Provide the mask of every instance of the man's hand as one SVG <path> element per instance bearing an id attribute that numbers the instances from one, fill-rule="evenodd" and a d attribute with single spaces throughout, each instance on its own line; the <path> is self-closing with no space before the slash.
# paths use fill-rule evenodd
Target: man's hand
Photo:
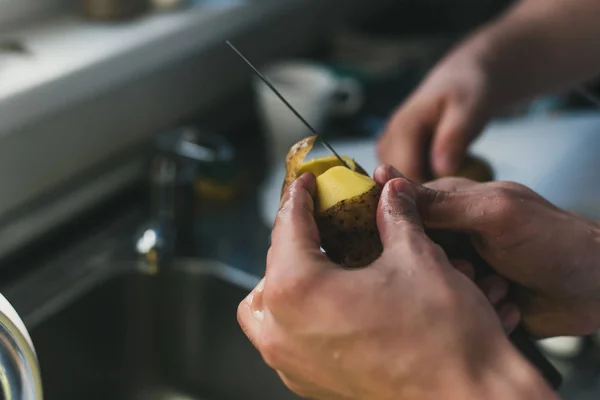
<path id="1" fill-rule="evenodd" d="M 600 12 L 600 2 L 596 0 L 556 1 L 520 0 L 498 18 L 486 24 L 459 44 L 439 63 L 415 92 L 393 115 L 379 143 L 379 154 L 381 162 L 393 165 L 408 178 L 423 182 L 435 177 L 448 176 L 456 173 L 469 144 L 480 132 L 491 115 L 510 105 L 547 93 L 565 90 L 571 86 L 595 77 L 600 69 L 600 51 L 596 41 L 600 34 L 598 19 Z"/>
<path id="2" fill-rule="evenodd" d="M 516 295 L 523 317 L 524 324 L 531 333 L 541 337 L 588 334 L 600 327 L 600 228 L 597 223 L 560 209 L 551 204 L 529 189 L 519 184 L 507 182 L 495 182 L 482 184 L 460 178 L 445 178 L 427 184 L 431 190 L 419 189 L 419 209 L 426 226 L 433 229 L 442 229 L 469 233 L 472 241 L 480 254 L 498 273 L 519 285 Z"/>
<path id="3" fill-rule="evenodd" d="M 477 57 L 477 47 L 473 45 L 452 53 L 435 68 L 420 86 L 402 106 L 394 113 L 378 143 L 378 154 L 381 162 L 392 165 L 409 179 L 420 182 L 428 181 L 435 176 L 445 176 L 455 174 L 461 165 L 470 142 L 476 138 L 489 119 L 492 108 L 490 93 L 490 78 L 482 63 Z"/>
<path id="4" fill-rule="evenodd" d="M 290 186 L 283 197 L 273 232 L 272 245 L 268 254 L 266 277 L 238 308 L 238 319 L 245 332 L 270 366 L 277 371 L 288 387 L 303 397 L 314 399 L 405 399 L 467 399 L 471 398 L 550 399 L 553 395 L 537 373 L 511 346 L 490 303 L 465 275 L 452 266 L 442 250 L 429 239 L 425 233 L 416 206 L 416 188 L 405 179 L 393 179 L 387 182 L 382 193 L 377 218 L 384 251 L 380 259 L 364 269 L 346 270 L 332 262 L 320 250 L 319 233 L 313 216 L 315 181 L 313 174 L 304 174 Z M 380 179 L 387 175 L 380 170 L 375 175 Z"/>

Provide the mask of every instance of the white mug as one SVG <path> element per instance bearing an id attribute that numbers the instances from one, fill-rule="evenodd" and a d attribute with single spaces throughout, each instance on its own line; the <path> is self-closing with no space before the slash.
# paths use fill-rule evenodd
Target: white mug
<path id="1" fill-rule="evenodd" d="M 328 117 L 350 115 L 358 111 L 363 102 L 363 93 L 361 85 L 355 79 L 347 77 L 340 78 L 336 76 L 326 68 L 317 64 L 299 61 L 276 64 L 265 69 L 264 74 L 269 81 L 312 127 L 320 133 Z M 254 83 L 259 111 L 263 126 L 266 130 L 270 154 L 275 163 L 281 162 L 293 144 L 312 133 L 297 117 L 272 91 L 264 82 L 257 78 Z"/>

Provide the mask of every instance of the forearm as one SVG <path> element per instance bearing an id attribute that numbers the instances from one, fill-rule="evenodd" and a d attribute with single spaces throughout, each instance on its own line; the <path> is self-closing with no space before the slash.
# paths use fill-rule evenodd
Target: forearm
<path id="1" fill-rule="evenodd" d="M 490 77 L 490 91 L 494 101 L 498 106 L 502 106 L 548 92 L 565 89 L 573 85 L 595 77 L 600 71 L 600 47 L 598 43 L 600 36 L 600 0 L 523 0 L 495 21 L 484 27 L 464 43 L 461 50 L 477 55 L 478 61 L 486 70 Z"/>

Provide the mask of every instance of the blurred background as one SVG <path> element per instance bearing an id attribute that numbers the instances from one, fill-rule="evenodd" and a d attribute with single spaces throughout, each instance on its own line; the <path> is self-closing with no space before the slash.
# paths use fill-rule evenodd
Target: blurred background
<path id="1" fill-rule="evenodd" d="M 0 290 L 17 310 L 30 333 L 39 357 L 43 386 L 47 399 L 294 399 L 267 368 L 236 325 L 234 309 L 262 274 L 283 173 L 282 159 L 290 145 L 309 133 L 278 103 L 225 42 L 230 39 L 334 145 L 339 152 L 357 159 L 370 173 L 377 164 L 373 144 L 388 117 L 446 51 L 462 37 L 512 4 L 509 0 L 0 0 Z M 578 95 L 559 93 L 514 107 L 497 116 L 473 149 L 493 165 L 497 178 L 523 182 L 557 204 L 592 217 L 600 217 L 600 189 L 596 189 L 600 160 L 595 155 L 600 118 L 592 103 Z M 562 390 L 566 399 L 597 399 L 600 394 L 600 335 L 581 338 L 559 338 L 539 344 L 566 377 Z M 567 187 L 554 184 L 560 175 L 569 177 Z"/>

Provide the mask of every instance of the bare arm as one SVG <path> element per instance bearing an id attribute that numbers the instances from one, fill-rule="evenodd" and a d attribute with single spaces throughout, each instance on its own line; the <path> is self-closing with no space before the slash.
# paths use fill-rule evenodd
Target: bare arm
<path id="1" fill-rule="evenodd" d="M 468 146 L 480 133 L 489 120 L 499 109 L 544 93 L 561 90 L 590 79 L 600 72 L 600 0 L 521 0 L 497 19 L 485 25 L 456 46 L 428 75 L 411 96 L 394 112 L 378 144 L 379 159 L 384 163 L 391 164 L 411 179 L 424 182 L 436 177 L 455 174 L 461 166 Z"/>
<path id="2" fill-rule="evenodd" d="M 592 78 L 600 73 L 600 0 L 523 0 L 511 8 L 505 15 L 482 29 L 478 35 L 474 35 L 465 45 L 479 47 L 483 66 L 494 79 L 491 83 L 491 91 L 494 95 L 494 104 L 503 105 L 551 91 L 560 90 Z"/>

